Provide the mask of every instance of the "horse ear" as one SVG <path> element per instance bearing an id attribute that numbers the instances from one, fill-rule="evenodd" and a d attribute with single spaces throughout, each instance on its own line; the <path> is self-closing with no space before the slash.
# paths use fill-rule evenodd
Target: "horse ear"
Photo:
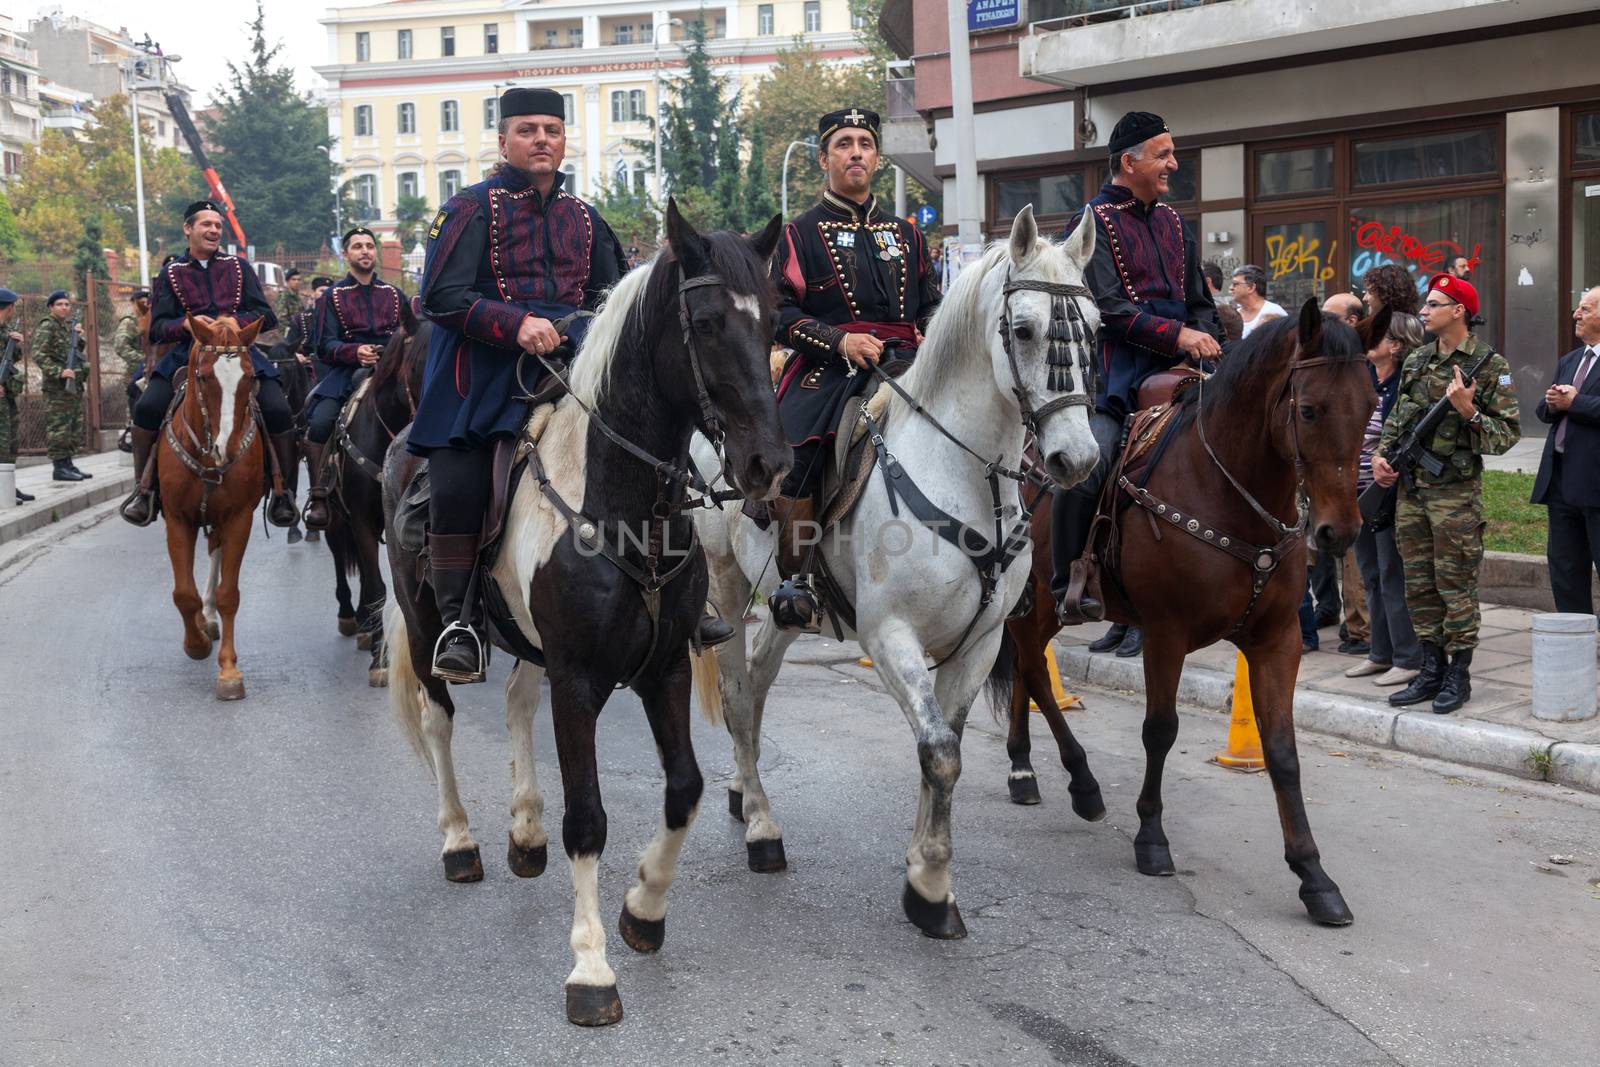
<path id="1" fill-rule="evenodd" d="M 1370 351 L 1387 336 L 1392 317 L 1392 309 L 1385 304 L 1375 315 L 1361 321 L 1356 328 L 1362 342 L 1364 351 Z"/>
<path id="2" fill-rule="evenodd" d="M 400 315 L 402 331 L 408 337 L 416 333 L 418 323 L 411 299 L 402 297 L 400 304 Z"/>
<path id="3" fill-rule="evenodd" d="M 1323 314 L 1319 305 L 1314 297 L 1309 297 L 1300 310 L 1298 324 L 1299 340 L 1302 351 L 1314 351 L 1319 349 L 1323 327 Z"/>
<path id="4" fill-rule="evenodd" d="M 1086 271 L 1093 256 L 1096 242 L 1096 232 L 1093 218 L 1089 210 L 1084 210 L 1076 227 L 1068 236 L 1065 246 L 1065 251 L 1069 260 L 1080 272 Z"/>
<path id="5" fill-rule="evenodd" d="M 781 214 L 775 214 L 764 229 L 754 237 L 750 239 L 750 243 L 758 258 L 765 264 L 769 262 L 775 251 L 782 232 L 783 220 Z"/>
<path id="6" fill-rule="evenodd" d="M 260 331 L 262 320 L 258 319 L 247 327 L 240 331 L 238 331 L 239 343 L 247 347 L 253 344 Z"/>
<path id="7" fill-rule="evenodd" d="M 681 214 L 673 197 L 669 197 L 666 220 L 666 234 L 671 247 L 682 266 L 684 278 L 699 276 L 709 272 L 710 252 L 708 243 Z"/>
<path id="8" fill-rule="evenodd" d="M 1038 230 L 1031 203 L 1021 210 L 1015 218 L 1009 239 L 1009 252 L 1012 260 L 1019 265 L 1033 255 L 1038 239 Z"/>
<path id="9" fill-rule="evenodd" d="M 196 341 L 202 344 L 212 343 L 211 331 L 190 315 L 185 315 L 185 324 L 191 336 Z"/>

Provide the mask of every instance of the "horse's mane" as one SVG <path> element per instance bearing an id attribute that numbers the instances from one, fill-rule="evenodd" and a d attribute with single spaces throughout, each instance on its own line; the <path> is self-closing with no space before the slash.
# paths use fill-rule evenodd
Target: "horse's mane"
<path id="1" fill-rule="evenodd" d="M 1299 319 L 1297 314 L 1274 319 L 1254 330 L 1225 355 L 1214 374 L 1206 382 L 1203 391 L 1211 396 L 1208 404 L 1221 401 L 1252 384 L 1255 377 L 1276 359 L 1293 351 Z M 1362 344 L 1355 329 L 1336 317 L 1323 315 L 1321 354 L 1336 358 L 1346 358 L 1362 353 Z M 1202 389 L 1186 389 L 1180 397 L 1179 427 L 1193 418 Z"/>
<path id="2" fill-rule="evenodd" d="M 429 320 L 417 320 L 413 332 L 397 331 L 387 341 L 374 370 L 371 380 L 370 392 L 375 393 L 386 385 L 391 380 L 401 375 L 411 349 L 407 347 L 415 341 L 417 350 L 424 351 L 427 340 L 427 332 L 422 325 Z"/>

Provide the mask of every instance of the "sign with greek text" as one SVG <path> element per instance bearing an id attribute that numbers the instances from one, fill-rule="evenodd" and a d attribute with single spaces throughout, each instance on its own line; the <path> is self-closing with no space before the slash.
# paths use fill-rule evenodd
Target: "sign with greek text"
<path id="1" fill-rule="evenodd" d="M 1022 21 L 1023 0 L 969 0 L 967 8 L 967 22 L 969 32 L 982 32 L 1017 27 Z"/>

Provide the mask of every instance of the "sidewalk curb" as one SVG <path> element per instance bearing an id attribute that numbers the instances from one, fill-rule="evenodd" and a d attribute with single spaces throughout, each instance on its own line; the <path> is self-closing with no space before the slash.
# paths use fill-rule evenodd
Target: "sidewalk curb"
<path id="1" fill-rule="evenodd" d="M 91 482 L 75 483 L 70 490 L 39 495 L 37 503 L 0 511 L 0 544 L 12 542 L 51 524 L 107 501 L 124 497 L 131 493 L 135 485 L 132 468 L 118 468 L 115 473 L 101 470 Z"/>
<path id="2" fill-rule="evenodd" d="M 1435 715 L 1430 711 L 1404 711 L 1377 707 L 1329 693 L 1297 689 L 1294 710 L 1297 727 L 1362 743 L 1536 780 L 1548 780 L 1566 787 L 1600 794 L 1600 745 L 1555 741 L 1531 731 L 1512 726 Z M 1119 659 L 1110 654 L 1091 654 L 1082 648 L 1057 646 L 1063 675 L 1100 688 L 1139 691 L 1144 687 L 1141 659 Z M 1212 710 L 1224 710 L 1232 699 L 1233 677 L 1206 667 L 1185 666 L 1178 687 L 1178 702 Z"/>

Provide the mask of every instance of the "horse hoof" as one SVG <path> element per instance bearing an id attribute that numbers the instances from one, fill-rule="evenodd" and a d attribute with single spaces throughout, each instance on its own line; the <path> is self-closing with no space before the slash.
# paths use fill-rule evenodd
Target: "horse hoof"
<path id="1" fill-rule="evenodd" d="M 1073 812 L 1085 821 L 1096 822 L 1105 818 L 1107 811 L 1101 792 L 1098 787 L 1082 793 L 1073 793 L 1069 785 L 1069 794 L 1071 798 L 1071 805 Z"/>
<path id="2" fill-rule="evenodd" d="M 338 633 L 342 636 L 354 636 L 358 631 L 359 624 L 357 619 L 353 616 L 348 617 L 340 616 L 337 622 Z"/>
<path id="3" fill-rule="evenodd" d="M 200 661 L 208 659 L 211 653 L 213 644 L 209 638 L 197 645 L 191 644 L 187 639 L 183 643 L 183 648 L 186 655 L 193 660 Z"/>
<path id="4" fill-rule="evenodd" d="M 737 821 L 744 822 L 743 806 L 743 791 L 728 788 L 728 807 L 730 815 Z"/>
<path id="5" fill-rule="evenodd" d="M 368 674 L 368 681 L 369 687 L 378 688 L 387 688 L 387 671 L 381 668 L 370 668 Z"/>
<path id="6" fill-rule="evenodd" d="M 1028 806 L 1041 804 L 1041 798 L 1036 776 L 1030 773 L 1025 776 L 1014 776 L 1008 779 L 1008 785 L 1011 803 Z"/>
<path id="7" fill-rule="evenodd" d="M 926 936 L 933 939 L 952 940 L 966 938 L 967 932 L 954 899 L 938 903 L 928 901 L 916 891 L 908 880 L 903 891 L 903 906 L 906 916 Z"/>
<path id="8" fill-rule="evenodd" d="M 747 842 L 747 855 L 749 870 L 759 873 L 772 873 L 782 871 L 788 868 L 782 838 Z"/>
<path id="9" fill-rule="evenodd" d="M 1135 841 L 1136 864 L 1140 873 L 1149 876 L 1171 876 L 1175 874 L 1175 866 L 1168 846 L 1164 844 L 1154 844 L 1142 843 Z"/>
<path id="10" fill-rule="evenodd" d="M 545 872 L 548 859 L 548 849 L 546 843 L 528 849 L 520 845 L 511 837 L 508 843 L 507 863 L 513 874 L 521 878 L 537 878 Z"/>
<path id="11" fill-rule="evenodd" d="M 243 700 L 246 694 L 242 677 L 238 679 L 219 679 L 215 686 L 215 697 L 220 701 L 230 701 Z"/>
<path id="12" fill-rule="evenodd" d="M 361 631 L 356 634 L 355 646 L 357 650 L 364 651 L 370 651 L 372 647 L 373 636 L 370 631 Z"/>
<path id="13" fill-rule="evenodd" d="M 484 877 L 479 848 L 475 844 L 471 849 L 444 853 L 442 857 L 447 881 L 463 883 L 481 881 Z"/>
<path id="14" fill-rule="evenodd" d="M 208 638 L 215 641 L 220 639 L 220 626 L 218 622 L 214 621 L 208 621 L 205 628 L 205 632 Z"/>
<path id="15" fill-rule="evenodd" d="M 567 1016 L 570 1023 L 581 1026 L 597 1027 L 615 1024 L 623 1018 L 623 1012 L 621 1002 L 615 986 L 602 987 L 568 984 L 566 988 Z"/>
<path id="16" fill-rule="evenodd" d="M 665 920 L 644 920 L 634 916 L 624 903 L 619 919 L 619 932 L 629 947 L 640 953 L 653 953 L 659 951 L 664 942 L 665 928 Z"/>
<path id="17" fill-rule="evenodd" d="M 1311 918 L 1319 924 L 1331 926 L 1346 926 L 1353 923 L 1354 917 L 1338 889 L 1328 889 L 1308 893 L 1302 892 L 1301 897 Z"/>

